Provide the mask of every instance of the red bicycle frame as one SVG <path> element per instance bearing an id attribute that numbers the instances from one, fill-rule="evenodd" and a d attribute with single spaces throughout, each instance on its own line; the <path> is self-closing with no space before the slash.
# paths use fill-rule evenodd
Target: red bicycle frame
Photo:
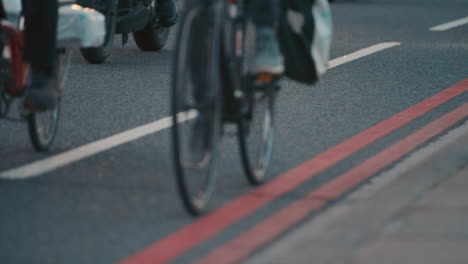
<path id="1" fill-rule="evenodd" d="M 9 23 L 2 21 L 1 26 L 1 30 L 3 34 L 6 38 L 6 48 L 9 50 L 5 51 L 10 55 L 9 62 L 11 63 L 8 84 L 6 88 L 7 92 L 12 95 L 15 96 L 21 95 L 25 89 L 27 72 L 28 68 L 27 64 L 23 62 L 23 57 L 24 35 L 22 30 L 18 31 L 12 26 Z"/>

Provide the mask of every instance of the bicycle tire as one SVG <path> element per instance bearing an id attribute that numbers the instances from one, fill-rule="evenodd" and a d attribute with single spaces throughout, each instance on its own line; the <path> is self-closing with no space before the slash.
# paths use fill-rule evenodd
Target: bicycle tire
<path id="1" fill-rule="evenodd" d="M 105 16 L 105 25 L 106 31 L 104 41 L 102 45 L 98 47 L 84 48 L 80 48 L 80 52 L 82 56 L 88 63 L 93 64 L 100 64 L 104 63 L 109 56 L 112 50 L 115 35 L 116 27 L 116 15 L 111 14 L 107 13 Z"/>
<path id="2" fill-rule="evenodd" d="M 225 104 L 231 106 L 228 112 L 237 112 L 236 120 L 238 129 L 238 144 L 240 151 L 242 165 L 249 184 L 256 185 L 263 183 L 266 177 L 266 172 L 271 158 L 274 136 L 274 100 L 276 93 L 275 82 L 265 83 L 263 87 L 254 84 L 254 79 L 250 76 L 248 71 L 251 67 L 254 60 L 255 28 L 254 24 L 248 24 L 247 7 L 244 2 L 239 2 L 240 15 L 238 19 L 229 19 L 225 27 L 225 36 L 226 45 L 224 45 L 227 52 L 224 53 L 230 63 L 229 76 L 225 85 L 229 90 L 231 94 L 225 96 L 226 100 Z M 263 137 L 258 138 L 259 134 Z"/>
<path id="3" fill-rule="evenodd" d="M 243 168 L 250 184 L 254 185 L 258 185 L 264 182 L 266 178 L 266 174 L 270 161 L 272 153 L 275 130 L 274 125 L 274 113 L 275 91 L 266 91 L 252 87 L 250 92 L 248 92 L 247 98 L 248 102 L 247 111 L 243 115 L 238 122 L 238 140 Z"/>
<path id="4" fill-rule="evenodd" d="M 40 112 L 36 112 L 30 113 L 25 117 L 28 125 L 28 131 L 32 144 L 36 151 L 40 152 L 44 152 L 49 150 L 55 138 L 58 128 L 58 123 L 60 115 L 60 107 L 61 99 L 60 97 L 57 106 L 53 109 Z M 56 61 L 56 68 L 55 77 L 57 80 L 58 89 L 62 90 L 64 84 L 70 63 L 71 53 L 72 52 L 64 50 L 57 52 Z"/>
<path id="5" fill-rule="evenodd" d="M 222 1 L 213 2 L 209 5 L 205 5 L 200 1 L 190 1 L 191 5 L 187 6 L 181 17 L 177 39 L 177 46 L 173 74 L 171 115 L 173 123 L 172 130 L 172 139 L 175 171 L 178 189 L 184 206 L 191 215 L 200 215 L 205 211 L 214 189 L 214 180 L 216 176 L 216 169 L 218 146 L 221 131 L 221 90 L 219 84 L 219 34 L 220 27 L 218 21 L 220 17 L 219 9 Z M 198 157 L 196 145 L 201 141 L 203 146 L 198 148 Z M 185 131 L 190 139 L 184 142 Z M 203 87 L 203 91 L 193 88 L 196 87 Z M 201 179 L 200 184 L 193 182 Z M 204 141 L 197 140 L 204 137 Z"/>
<path id="6" fill-rule="evenodd" d="M 55 138 L 58 126 L 58 122 L 60 114 L 60 106 L 58 105 L 57 107 L 51 110 L 42 112 L 32 113 L 26 117 L 28 125 L 28 129 L 30 138 L 35 150 L 39 152 L 44 152 L 49 150 Z M 48 125 L 44 126 L 44 121 L 48 119 Z"/>
<path id="7" fill-rule="evenodd" d="M 133 36 L 136 43 L 140 50 L 145 51 L 160 51 L 166 44 L 170 31 L 170 27 L 165 27 L 153 21 L 148 21 L 148 22 L 144 29 L 139 31 L 133 32 Z M 156 0 L 153 0 L 149 6 L 150 11 L 152 17 L 157 11 L 156 4 Z"/>

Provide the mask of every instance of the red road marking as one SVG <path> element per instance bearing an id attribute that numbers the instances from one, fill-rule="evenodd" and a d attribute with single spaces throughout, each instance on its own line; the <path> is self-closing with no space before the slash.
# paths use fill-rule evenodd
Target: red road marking
<path id="1" fill-rule="evenodd" d="M 438 106 L 468 90 L 468 79 L 467 79 L 429 98 L 386 120 L 318 155 L 314 158 L 287 172 L 277 177 L 268 183 L 230 202 L 218 209 L 160 240 L 122 261 L 121 264 L 167 263 L 173 260 L 196 246 L 212 237 L 227 227 L 247 216 L 277 197 L 290 191 L 299 185 L 329 168 L 358 151 Z"/>
<path id="2" fill-rule="evenodd" d="M 334 180 L 282 210 L 226 244 L 218 248 L 201 260 L 196 262 L 198 264 L 217 264 L 221 263 L 225 264 L 236 263 L 248 257 L 253 251 L 276 237 L 297 223 L 305 218 L 311 213 L 321 208 L 324 204 L 337 198 L 350 190 L 360 183 L 369 178 L 382 169 L 390 165 L 429 140 L 468 116 L 468 102 L 464 105 L 438 119 L 376 155 L 362 163 L 348 172 L 343 174 Z"/>

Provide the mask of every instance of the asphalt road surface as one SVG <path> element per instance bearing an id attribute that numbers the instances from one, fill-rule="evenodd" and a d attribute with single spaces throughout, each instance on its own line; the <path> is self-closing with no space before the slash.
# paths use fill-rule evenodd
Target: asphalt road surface
<path id="1" fill-rule="evenodd" d="M 277 131 L 271 166 L 268 172 L 273 181 L 252 193 L 243 174 L 235 137 L 223 138 L 220 172 L 209 214 L 198 219 L 190 216 L 184 211 L 176 190 L 171 157 L 170 130 L 164 127 L 157 128 L 169 114 L 171 63 L 174 50 L 174 30 L 165 49 L 158 53 L 140 52 L 132 40 L 124 47 L 120 46 L 120 36 L 115 41 L 116 46 L 107 62 L 101 65 L 88 65 L 75 50 L 65 90 L 59 131 L 52 150 L 45 154 L 36 154 L 30 145 L 25 124 L 0 121 L 0 263 L 65 263 L 69 264 L 98 263 L 188 263 L 202 260 L 206 263 L 224 263 L 223 259 L 215 256 L 226 256 L 226 263 L 242 261 L 306 219 L 318 214 L 321 210 L 288 210 L 285 217 L 277 214 L 320 187 L 326 186 L 359 165 L 401 142 L 406 146 L 416 142 L 412 148 L 396 150 L 360 174 L 370 177 L 392 166 L 402 157 L 467 121 L 468 76 L 468 2 L 464 0 L 336 0 L 332 5 L 335 28 L 331 55 L 333 67 L 318 85 L 308 86 L 284 80 L 277 106 Z M 241 236 L 257 241 L 242 251 L 222 251 L 223 247 Z M 327 198 L 330 193 L 322 192 L 326 201 L 332 201 L 359 184 L 363 178 Z M 149 124 L 155 131 L 141 136 L 135 128 Z M 245 236 L 247 231 L 263 228 L 260 236 Z M 274 223 L 291 223 L 279 231 Z M 101 140 L 128 131 L 118 139 Z M 41 162 L 39 167 L 28 166 L 37 161 Z M 430 137 L 427 131 L 435 131 Z"/>

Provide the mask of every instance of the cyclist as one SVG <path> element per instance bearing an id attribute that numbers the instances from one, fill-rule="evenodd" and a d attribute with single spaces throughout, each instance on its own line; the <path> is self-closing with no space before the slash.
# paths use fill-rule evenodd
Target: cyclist
<path id="1" fill-rule="evenodd" d="M 25 19 L 25 28 L 24 35 L 25 39 L 24 56 L 25 61 L 30 62 L 30 77 L 28 81 L 24 103 L 25 107 L 32 111 L 42 111 L 52 109 L 57 105 L 60 95 L 57 81 L 54 77 L 56 49 L 57 21 L 58 15 L 58 5 L 57 0 L 22 0 L 23 12 Z"/>
<path id="2" fill-rule="evenodd" d="M 281 75 L 284 71 L 284 59 L 280 50 L 276 32 L 277 28 L 277 23 L 279 15 L 279 4 L 278 0 L 254 0 L 249 2 L 251 5 L 251 18 L 256 27 L 255 44 L 255 53 L 254 62 L 249 72 L 254 75 L 263 74 L 276 75 Z M 208 139 L 209 135 L 204 130 L 208 128 L 207 121 L 209 121 L 203 114 L 199 114 L 195 121 L 194 130 L 191 141 L 191 151 L 187 161 L 190 161 L 191 165 L 195 166 L 204 162 L 207 153 Z M 200 58 L 196 58 L 192 61 L 196 62 L 200 61 Z M 201 56 L 201 53 L 197 53 L 193 56 Z M 195 76 L 200 75 L 195 72 Z"/>
<path id="3" fill-rule="evenodd" d="M 279 4 L 278 0 L 256 0 L 251 1 L 252 19 L 256 27 L 255 55 L 253 67 L 249 70 L 253 74 L 259 74 L 263 73 L 267 74 L 278 75 L 284 73 L 284 60 L 280 50 L 276 32 L 279 9 Z"/>

